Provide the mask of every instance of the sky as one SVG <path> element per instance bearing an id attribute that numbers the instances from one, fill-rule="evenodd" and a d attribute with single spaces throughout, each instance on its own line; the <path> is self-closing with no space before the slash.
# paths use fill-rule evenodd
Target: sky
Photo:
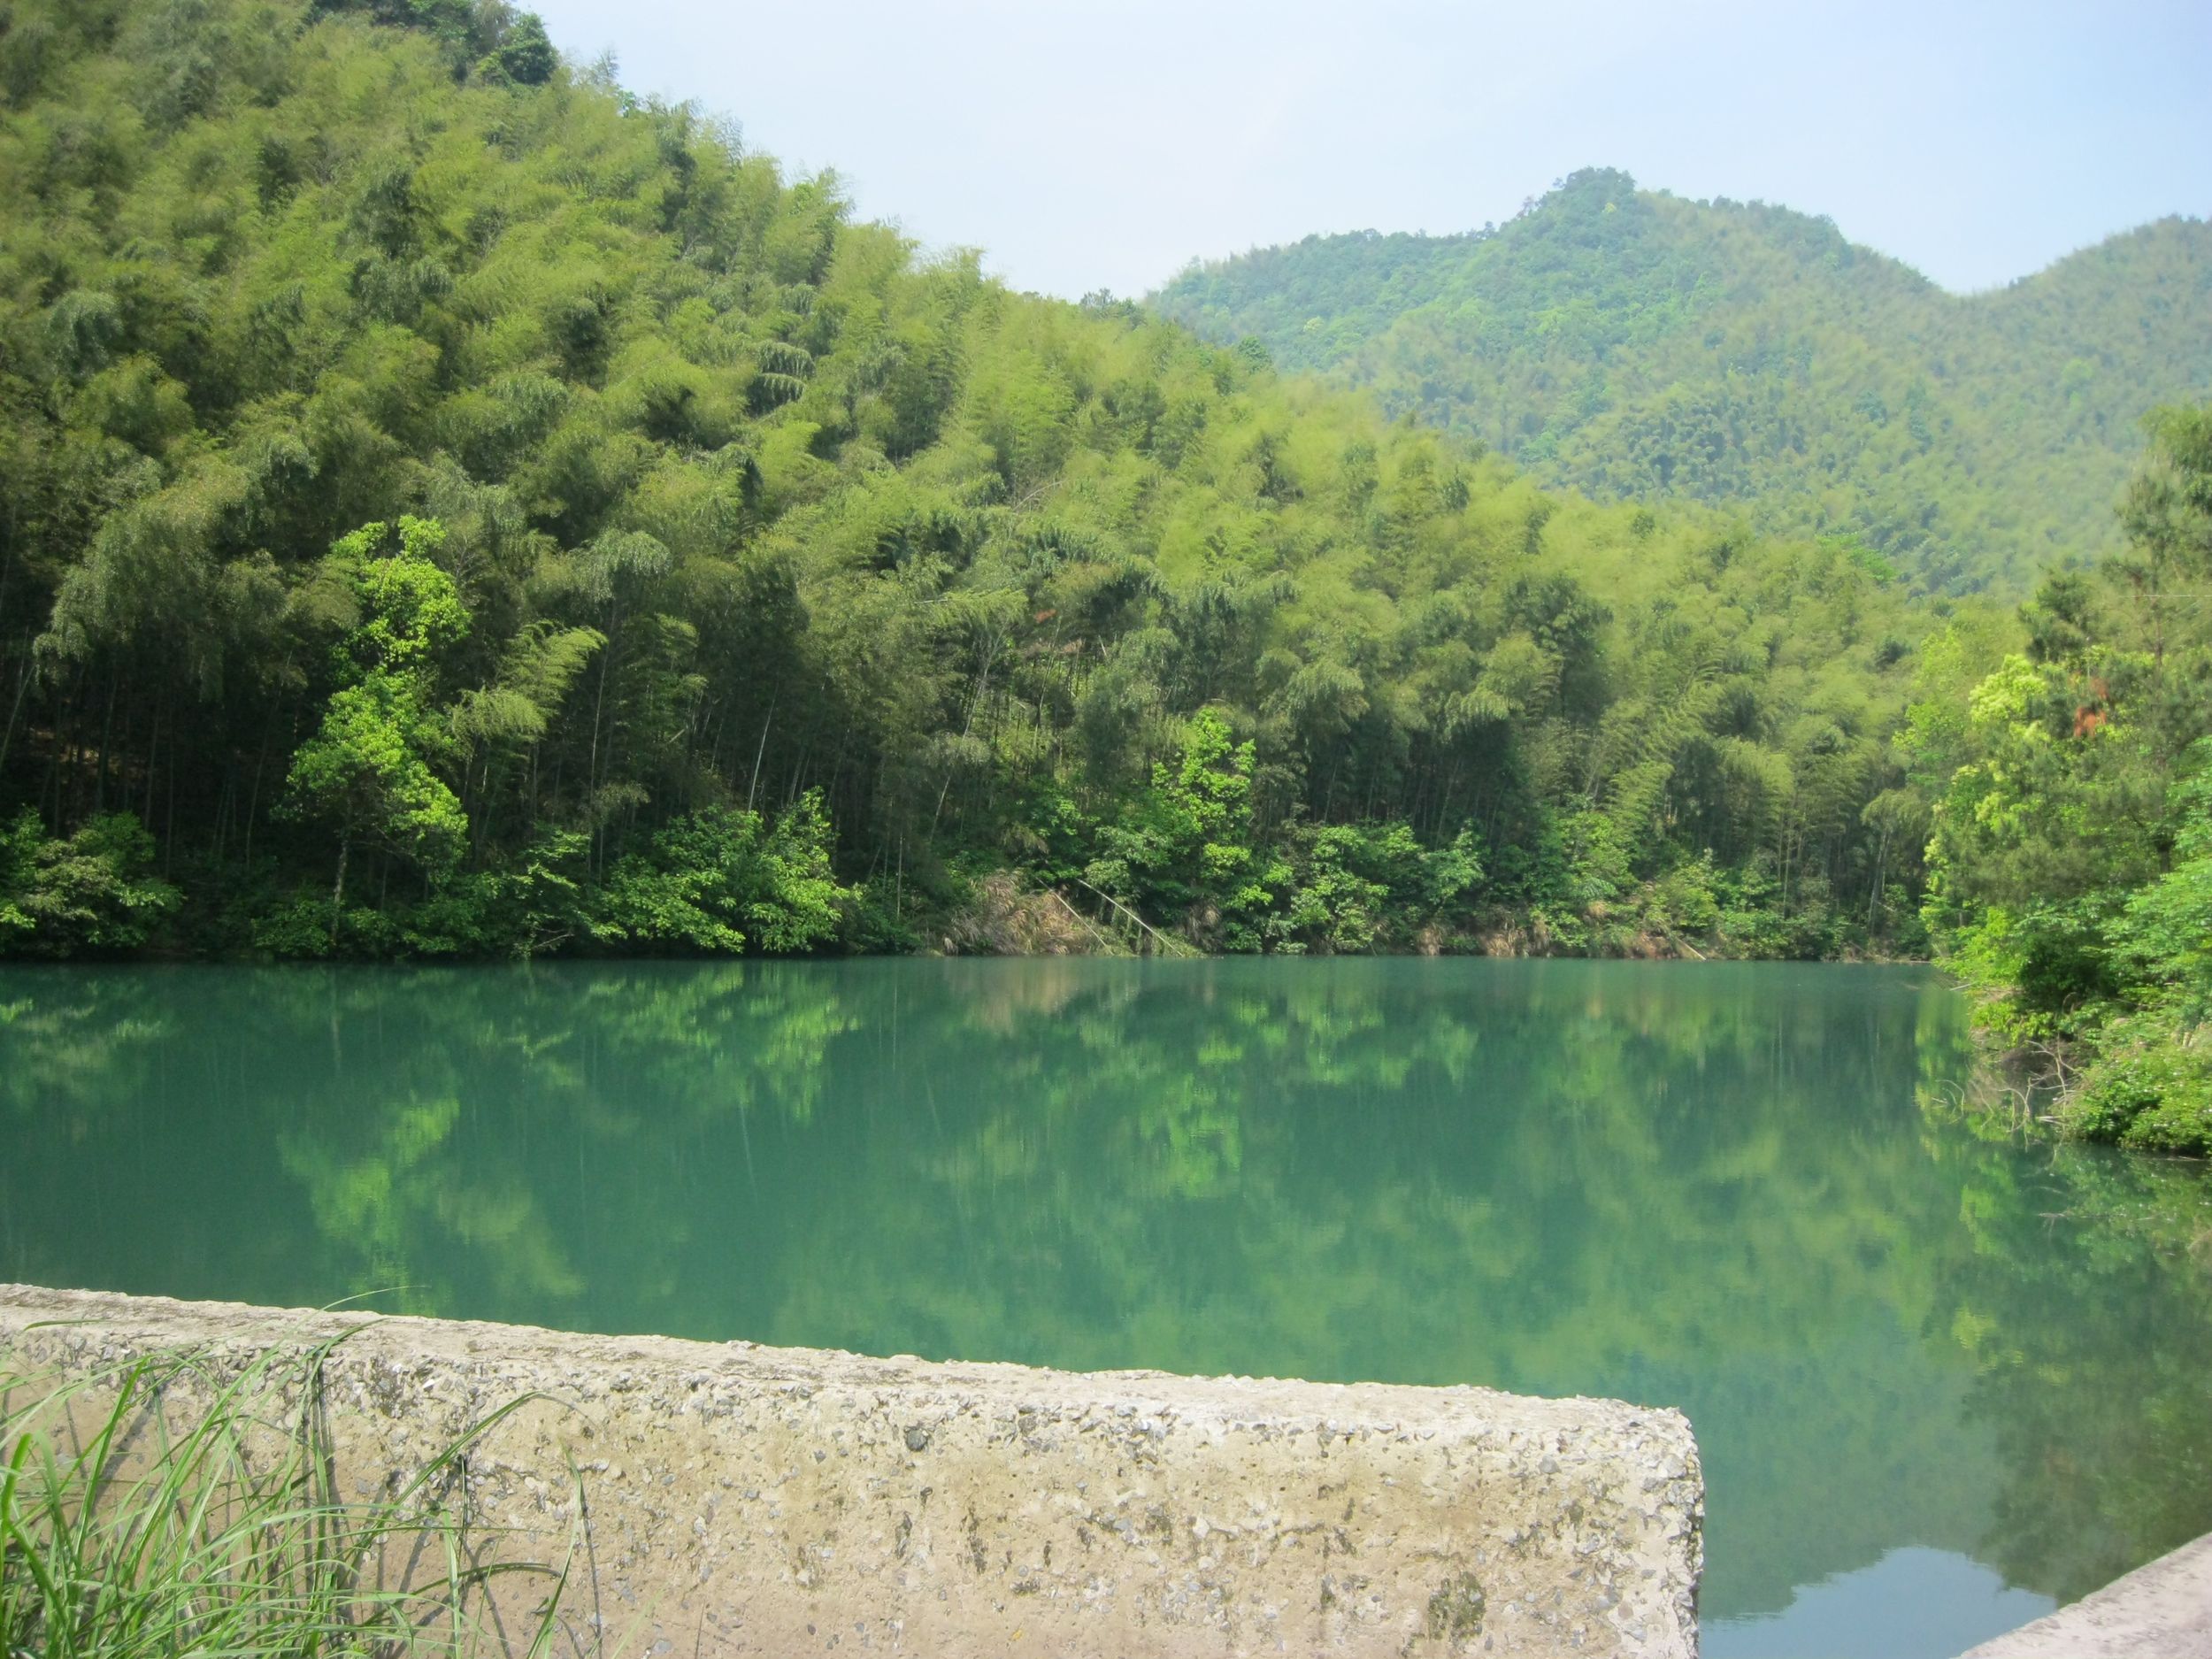
<path id="1" fill-rule="evenodd" d="M 1611 165 L 1681 196 L 1767 200 L 1832 218 L 1849 238 L 1904 259 L 1957 292 L 2000 286 L 2113 233 L 2170 213 L 2212 216 L 2212 0 L 2106 0 L 2098 4 L 1965 0 L 1525 0 L 1519 5 L 1218 0 L 847 0 L 769 6 L 720 0 L 529 0 L 572 60 L 613 53 L 625 85 L 738 120 L 747 144 L 800 171 L 834 170 L 863 216 L 892 220 L 926 248 L 980 247 L 987 269 L 1018 286 L 1071 298 L 1098 288 L 1141 296 L 1198 258 L 1345 229 L 1462 231 L 1503 219 L 1578 167 Z"/>

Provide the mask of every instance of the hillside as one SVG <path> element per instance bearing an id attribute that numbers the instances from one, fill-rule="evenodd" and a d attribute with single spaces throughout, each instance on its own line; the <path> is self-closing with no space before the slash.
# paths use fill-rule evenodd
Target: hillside
<path id="1" fill-rule="evenodd" d="M 1345 950 L 1412 943 L 1771 954 L 1914 948 L 1915 836 L 1890 750 L 1925 623 L 1878 561 L 1845 542 L 1758 539 L 1725 518 L 1551 497 L 1503 461 L 1118 304 L 1081 307 L 1017 294 L 849 214 L 830 179 L 791 179 L 710 122 L 563 65 L 527 14 L 449 0 L 16 0 L 0 13 L 0 951 L 267 951 L 287 956 L 870 949 L 1139 937 L 1133 918 L 1210 949 Z"/>
<path id="2" fill-rule="evenodd" d="M 1957 297 L 1895 261 L 1848 242 L 1831 222 L 1763 204 L 1694 202 L 1638 188 L 1624 173 L 1577 173 L 1508 225 L 1463 236 L 1334 234 L 1190 268 L 1154 296 L 1156 310 L 1223 343 L 1256 336 L 1279 365 L 1374 390 L 1386 409 L 1471 436 L 1549 483 L 1612 499 L 1673 497 L 1747 507 L 1768 531 L 1857 534 L 1927 589 L 2020 591 L 2052 558 L 2116 546 L 2115 503 L 2144 439 L 2139 421 L 2153 406 L 2212 395 L 2212 225 L 2172 218 L 2111 239 L 2000 291 Z"/>

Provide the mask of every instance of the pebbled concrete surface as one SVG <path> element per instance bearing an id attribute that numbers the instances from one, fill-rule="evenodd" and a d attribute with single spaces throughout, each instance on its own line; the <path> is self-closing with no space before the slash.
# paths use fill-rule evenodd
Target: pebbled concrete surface
<path id="1" fill-rule="evenodd" d="M 2081 1601 L 1970 1650 L 1962 1659 L 2101 1659 L 2125 1655 L 2130 1659 L 2212 1659 L 2212 1535 L 2207 1535 L 2135 1571 Z"/>
<path id="2" fill-rule="evenodd" d="M 0 1376 L 81 1379 L 146 1352 L 204 1347 L 217 1374 L 268 1350 L 349 1332 L 324 1372 L 342 1479 L 365 1494 L 509 1401 L 540 1394 L 495 1427 L 468 1462 L 469 1501 L 512 1559 L 559 1560 L 570 1537 L 580 1471 L 594 1571 L 567 1601 L 583 1640 L 594 1617 L 623 1652 L 688 1655 L 1626 1655 L 1694 1659 L 1703 1496 L 1697 1448 L 1681 1414 L 1599 1400 L 1539 1400 L 1481 1390 L 1048 1371 L 658 1339 L 585 1336 L 484 1324 L 311 1313 L 0 1285 Z"/>

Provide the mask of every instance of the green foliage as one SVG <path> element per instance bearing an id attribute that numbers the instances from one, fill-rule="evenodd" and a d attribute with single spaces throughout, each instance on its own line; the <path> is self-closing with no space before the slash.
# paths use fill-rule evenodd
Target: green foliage
<path id="1" fill-rule="evenodd" d="M 2142 1149 L 2202 1156 L 2212 1151 L 2212 1047 L 2202 1040 L 2201 1021 L 2187 1025 L 2164 1011 L 2116 1015 L 2097 1031 L 2095 1058 L 2061 1106 L 2060 1121 L 2071 1133 Z"/>
<path id="2" fill-rule="evenodd" d="M 831 869 L 828 825 L 818 794 L 810 793 L 768 827 L 757 813 L 718 808 L 691 814 L 656 833 L 648 851 L 626 856 L 611 872 L 601 902 L 601 936 L 649 949 L 678 948 L 710 953 L 741 951 L 750 938 L 757 949 L 771 953 L 799 952 L 837 933 L 842 905 L 856 895 L 837 885 Z"/>
<path id="3" fill-rule="evenodd" d="M 472 1425 L 386 1494 L 366 1502 L 345 1499 L 335 1479 L 321 1374 L 334 1343 L 297 1356 L 266 1356 L 242 1366 L 196 1352 L 157 1354 L 64 1386 L 38 1376 L 0 1375 L 0 1653 L 74 1659 L 180 1653 L 259 1655 L 511 1652 L 514 1635 L 490 1601 L 491 1581 L 502 1576 L 534 1576 L 549 1589 L 529 1635 L 533 1650 L 554 1631 L 565 1570 L 523 1565 L 467 1565 L 480 1551 L 480 1532 L 443 1502 L 446 1480 L 505 1409 Z"/>
<path id="4" fill-rule="evenodd" d="M 330 561 L 357 596 L 363 617 L 335 653 L 340 682 L 330 696 L 317 734 L 295 751 L 287 786 L 286 810 L 296 817 L 325 822 L 335 832 L 339 851 L 331 902 L 330 937 L 334 944 L 342 918 L 345 872 L 353 846 L 365 842 L 406 859 L 434 883 L 457 865 L 469 826 L 459 800 L 434 768 L 450 747 L 448 725 L 435 710 L 438 658 L 467 634 L 468 618 L 450 579 L 428 556 L 444 541 L 443 527 L 434 522 L 403 517 L 396 551 L 379 557 L 388 526 L 373 523 L 336 542 Z"/>
<path id="5" fill-rule="evenodd" d="M 1279 913 L 1268 918 L 1268 934 L 1289 951 L 1357 952 L 1383 948 L 1434 948 L 1447 939 L 1446 926 L 1470 915 L 1484 887 L 1484 872 L 1474 830 L 1463 827 L 1450 842 L 1427 849 L 1403 823 L 1383 826 L 1294 826 L 1289 832 L 1281 876 L 1287 895 Z"/>
<path id="6" fill-rule="evenodd" d="M 1229 726 L 1217 710 L 1208 707 L 1193 717 L 1176 763 L 1156 763 L 1149 787 L 1097 834 L 1102 854 L 1084 869 L 1086 883 L 1139 907 L 1174 918 L 1190 917 L 1208 934 L 1218 931 L 1235 948 L 1254 948 L 1253 920 L 1273 899 L 1265 883 L 1273 872 L 1257 865 L 1252 841 L 1251 788 L 1256 753 L 1254 742 L 1233 745 Z"/>
<path id="7" fill-rule="evenodd" d="M 2128 896 L 2119 947 L 2129 971 L 2142 980 L 2168 987 L 2176 1014 L 2193 1026 L 2212 1017 L 2212 741 L 2200 740 L 2193 751 L 2190 772 L 2171 790 L 2170 819 L 2174 826 L 2170 865 L 2156 879 Z"/>
<path id="8" fill-rule="evenodd" d="M 0 953 L 14 949 L 56 956 L 130 951 L 144 945 L 180 899 L 177 888 L 150 873 L 155 852 L 153 839 L 135 817 L 119 812 L 96 817 L 67 838 L 48 838 L 35 813 L 27 810 L 0 828 Z"/>
<path id="9" fill-rule="evenodd" d="M 2070 572 L 2051 577 L 2020 616 L 2028 649 L 2006 653 L 1970 687 L 1962 718 L 1933 702 L 1916 706 L 1905 744 L 1935 801 L 1924 919 L 1947 962 L 1980 999 L 1985 1025 L 2003 1039 L 2048 1056 L 2062 1123 L 2081 1133 L 2177 1151 L 2212 1151 L 2212 1079 L 2202 1035 L 2212 1002 L 2212 640 L 2202 596 L 2212 580 L 2212 408 L 2162 412 L 2151 424 L 2153 444 L 2123 511 L 2130 545 L 2092 580 Z M 1957 628 L 1927 657 L 1947 703 L 1970 658 Z"/>
<path id="10" fill-rule="evenodd" d="M 370 524 L 340 540 L 333 548 L 332 565 L 354 584 L 365 617 L 341 648 L 344 668 L 353 672 L 397 672 L 425 667 L 468 634 L 469 618 L 450 576 L 433 562 L 432 555 L 446 541 L 445 527 L 435 521 L 403 516 L 399 523 L 399 548 L 387 556 L 377 553 L 390 534 L 384 524 Z"/>
<path id="11" fill-rule="evenodd" d="M 518 12 L 504 0 L 311 0 L 310 15 L 354 12 L 388 27 L 416 30 L 434 42 L 456 78 L 468 77 L 488 84 L 541 85 L 550 79 L 559 62 L 540 18 L 534 12 Z"/>
<path id="12" fill-rule="evenodd" d="M 301 747 L 295 758 L 288 785 L 303 815 L 320 815 L 336 824 L 342 845 L 373 836 L 433 872 L 448 869 L 458 856 L 468 826 L 453 792 L 434 774 L 424 752 L 435 742 L 438 730 L 407 678 L 379 670 L 334 694 L 318 735 Z"/>
<path id="13" fill-rule="evenodd" d="M 1303 826 L 1293 838 L 1292 889 L 1280 926 L 1296 948 L 1356 952 L 1370 949 L 1380 941 L 1393 899 L 1412 899 L 1424 885 L 1425 862 L 1422 850 L 1406 826 L 1396 825 L 1378 832 L 1354 826 Z"/>
<path id="14" fill-rule="evenodd" d="M 1961 299 L 1899 263 L 1846 241 L 1831 222 L 1760 203 L 1694 202 L 1639 189 L 1624 173 L 1577 172 L 1509 223 L 1462 236 L 1327 235 L 1188 269 L 1155 296 L 1157 309 L 1224 346 L 1253 336 L 1281 365 L 1373 388 L 1387 408 L 1473 437 L 1553 483 L 1611 499 L 1677 498 L 1745 506 L 1770 532 L 1839 534 L 1862 541 L 1875 570 L 1891 562 L 1927 589 L 2023 588 L 2055 556 L 2112 549 L 2110 505 L 2135 449 L 2136 422 L 2153 403 L 2212 394 L 2212 339 L 2200 325 L 2210 240 L 2202 221 L 2171 218 L 2111 239 L 2001 290 Z"/>
<path id="15" fill-rule="evenodd" d="M 1735 949 L 1738 933 L 1674 873 L 1710 864 L 1712 890 L 1761 870 L 1759 949 L 1888 951 L 1913 935 L 1914 839 L 1866 811 L 1904 781 L 1889 746 L 1928 621 L 1867 541 L 1771 537 L 1694 505 L 1662 512 L 1548 495 L 1492 454 L 1272 369 L 1292 353 L 1213 348 L 1130 306 L 1025 296 L 849 214 L 833 178 L 791 178 L 703 117 L 561 70 L 526 14 L 438 0 L 221 0 L 92 14 L 61 0 L 15 0 L 12 26 L 47 42 L 0 104 L 0 445 L 11 491 L 0 545 L 0 801 L 67 836 L 120 804 L 147 826 L 187 894 L 174 931 L 201 948 L 375 955 L 804 948 L 944 938 L 935 924 L 987 872 L 1210 948 Z"/>
<path id="16" fill-rule="evenodd" d="M 549 80 L 559 61 L 538 16 L 532 12 L 525 12 L 517 17 L 495 50 L 500 68 L 511 81 L 523 86 L 538 86 Z"/>

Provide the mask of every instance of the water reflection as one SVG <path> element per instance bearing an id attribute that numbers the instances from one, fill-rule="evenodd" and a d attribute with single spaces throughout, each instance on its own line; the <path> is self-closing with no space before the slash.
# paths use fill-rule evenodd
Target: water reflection
<path id="1" fill-rule="evenodd" d="M 1734 1619 L 1705 1619 L 1700 1634 L 1702 1659 L 1832 1659 L 1841 1652 L 1960 1654 L 1995 1633 L 2013 1630 L 2055 1610 L 2052 1598 L 2006 1585 L 2000 1574 L 1957 1553 L 1908 1546 L 1890 1551 L 1874 1564 L 1799 1590 L 1785 1613 Z"/>
<path id="2" fill-rule="evenodd" d="M 291 1304 L 384 1290 L 383 1307 L 565 1325 L 1044 1363 L 1493 1385 L 1680 1404 L 1697 1425 L 1710 1481 L 1707 1617 L 1751 1618 L 1911 1546 L 1973 1557 L 2022 1588 L 2067 1600 L 2212 1525 L 2212 1278 L 2187 1250 L 2207 1219 L 2193 1172 L 2077 1150 L 2023 1152 L 1922 1107 L 1965 1068 L 1959 1004 L 1925 975 L 1874 969 L 1345 961 L 1205 964 L 886 962 L 426 971 L 12 971 L 0 974 L 0 1275 Z"/>

